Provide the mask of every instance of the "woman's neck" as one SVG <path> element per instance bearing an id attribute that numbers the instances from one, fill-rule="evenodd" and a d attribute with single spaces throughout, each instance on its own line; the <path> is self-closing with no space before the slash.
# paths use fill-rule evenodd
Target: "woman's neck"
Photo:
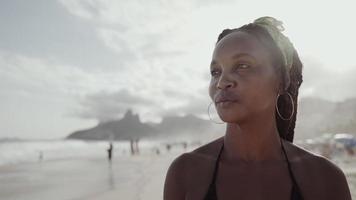
<path id="1" fill-rule="evenodd" d="M 256 122 L 248 124 L 246 123 L 241 125 L 229 123 L 228 122 L 224 142 L 225 159 L 231 162 L 241 161 L 248 162 L 254 162 L 270 160 L 283 160 L 283 156 L 281 148 L 281 143 L 276 125 L 274 119 L 270 122 L 256 123 Z"/>

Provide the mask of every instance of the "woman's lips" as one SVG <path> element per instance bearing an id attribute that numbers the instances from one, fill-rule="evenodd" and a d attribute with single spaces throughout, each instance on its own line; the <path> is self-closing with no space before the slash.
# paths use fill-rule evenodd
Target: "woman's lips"
<path id="1" fill-rule="evenodd" d="M 215 103 L 219 103 L 230 102 L 237 102 L 238 100 L 237 98 L 226 96 L 219 96 L 215 99 Z"/>
<path id="2" fill-rule="evenodd" d="M 226 107 L 230 106 L 238 101 L 218 101 L 220 102 L 216 102 L 216 105 L 220 107 Z"/>
<path id="3" fill-rule="evenodd" d="M 236 96 L 234 93 L 230 93 L 224 92 L 226 93 L 220 93 L 220 94 L 216 96 L 215 100 L 215 104 L 220 107 L 220 106 L 223 107 L 229 106 L 233 104 L 238 102 L 237 94 Z"/>
<path id="4" fill-rule="evenodd" d="M 223 99 L 219 100 L 218 100 L 214 103 L 218 103 L 216 104 L 221 103 L 233 102 L 237 102 L 237 100 Z"/>

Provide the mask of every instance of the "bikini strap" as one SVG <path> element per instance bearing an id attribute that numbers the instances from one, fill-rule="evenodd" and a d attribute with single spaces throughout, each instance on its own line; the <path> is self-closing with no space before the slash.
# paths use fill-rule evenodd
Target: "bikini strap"
<path id="1" fill-rule="evenodd" d="M 219 163 L 220 159 L 224 146 L 224 142 L 223 141 L 218 155 L 215 161 L 214 171 L 213 174 L 212 179 L 209 186 L 208 191 L 205 196 L 204 200 L 215 200 L 217 199 L 216 188 L 216 184 L 215 184 L 219 167 Z"/>
<path id="2" fill-rule="evenodd" d="M 293 185 L 292 188 L 292 198 L 295 199 L 303 199 L 300 189 L 298 185 L 295 177 L 293 173 L 289 159 L 283 144 L 282 139 L 280 139 L 280 141 L 283 153 L 287 162 L 288 171 L 292 180 Z"/>
<path id="3" fill-rule="evenodd" d="M 219 153 L 216 159 L 215 164 L 214 170 L 213 174 L 212 181 L 211 183 L 215 185 L 215 183 L 219 167 L 219 163 L 220 159 L 224 146 L 224 142 L 222 142 L 221 149 L 220 147 Z"/>

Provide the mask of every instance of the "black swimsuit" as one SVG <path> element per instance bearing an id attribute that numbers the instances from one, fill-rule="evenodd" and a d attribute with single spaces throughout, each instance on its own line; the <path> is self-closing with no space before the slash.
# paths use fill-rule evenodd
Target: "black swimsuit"
<path id="1" fill-rule="evenodd" d="M 207 193 L 204 199 L 205 200 L 218 200 L 216 190 L 216 183 L 215 185 L 219 164 L 220 158 L 224 147 L 224 143 L 223 143 L 215 163 L 215 168 L 213 173 L 213 177 Z M 303 200 L 300 190 L 291 169 L 290 163 L 283 144 L 281 140 L 281 142 L 282 150 L 287 162 L 288 169 L 291 179 L 292 179 L 292 183 L 291 200 Z"/>

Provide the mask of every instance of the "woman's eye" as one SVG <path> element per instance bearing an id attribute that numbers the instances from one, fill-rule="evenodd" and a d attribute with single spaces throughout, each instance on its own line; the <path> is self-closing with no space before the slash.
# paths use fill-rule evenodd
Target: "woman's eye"
<path id="1" fill-rule="evenodd" d="M 220 73 L 220 71 L 218 70 L 211 70 L 211 76 L 213 76 L 214 77 L 219 75 Z"/>
<path id="2" fill-rule="evenodd" d="M 247 69 L 251 67 L 247 64 L 238 64 L 237 67 L 239 69 Z"/>

